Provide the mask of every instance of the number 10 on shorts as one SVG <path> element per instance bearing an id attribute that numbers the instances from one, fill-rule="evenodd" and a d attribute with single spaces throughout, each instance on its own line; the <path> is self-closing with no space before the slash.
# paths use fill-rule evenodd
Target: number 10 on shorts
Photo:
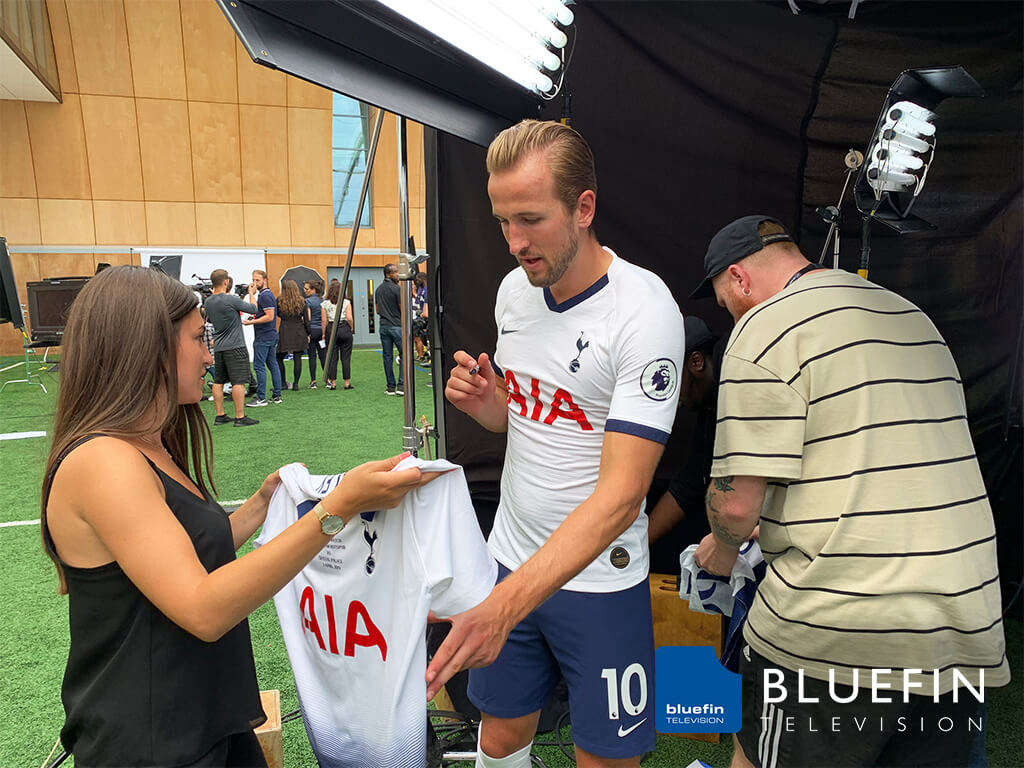
<path id="1" fill-rule="evenodd" d="M 607 688 L 608 716 L 610 720 L 620 720 L 620 703 L 622 708 L 628 716 L 636 716 L 642 713 L 647 706 L 648 690 L 646 671 L 640 663 L 633 663 L 626 667 L 620 678 L 616 668 L 603 668 L 600 676 L 605 680 Z"/>

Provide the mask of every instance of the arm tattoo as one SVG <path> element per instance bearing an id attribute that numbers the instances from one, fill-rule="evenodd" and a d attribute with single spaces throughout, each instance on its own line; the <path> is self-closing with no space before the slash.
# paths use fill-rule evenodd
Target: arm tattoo
<path id="1" fill-rule="evenodd" d="M 715 506 L 716 492 L 709 490 L 705 498 L 708 514 L 709 524 L 717 539 L 731 546 L 739 548 L 746 540 L 746 538 L 737 536 L 730 531 L 721 520 L 723 516 L 722 511 Z M 728 490 L 733 490 L 727 481 L 732 480 L 732 477 L 721 479 L 728 487 Z M 716 487 L 720 479 L 715 479 Z"/>
<path id="2" fill-rule="evenodd" d="M 734 476 L 728 476 L 720 478 L 713 478 L 716 490 L 726 492 L 735 490 L 731 484 L 734 480 Z"/>

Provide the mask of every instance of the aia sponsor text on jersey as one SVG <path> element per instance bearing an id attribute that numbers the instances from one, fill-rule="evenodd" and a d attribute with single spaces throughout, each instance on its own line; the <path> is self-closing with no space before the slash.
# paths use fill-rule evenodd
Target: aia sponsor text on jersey
<path id="1" fill-rule="evenodd" d="M 315 638 L 321 650 L 340 656 L 339 650 L 335 601 L 332 595 L 318 596 L 310 586 L 306 586 L 301 593 L 299 605 L 304 633 L 311 633 Z M 382 632 L 373 621 L 365 605 L 358 600 L 352 600 L 347 604 L 343 648 L 343 655 L 351 657 L 356 656 L 356 646 L 368 648 L 375 647 L 379 650 L 382 662 L 387 660 L 387 642 Z M 326 620 L 327 632 L 327 640 L 326 644 L 318 614 L 318 607 Z"/>
<path id="2" fill-rule="evenodd" d="M 507 389 L 507 403 L 510 409 L 517 405 L 521 416 L 550 425 L 560 418 L 576 422 L 582 431 L 593 431 L 593 427 L 584 412 L 576 403 L 571 393 L 561 388 L 555 388 L 550 406 L 540 399 L 540 384 L 537 378 L 531 376 L 529 395 L 524 394 L 514 373 L 506 368 L 504 372 Z"/>

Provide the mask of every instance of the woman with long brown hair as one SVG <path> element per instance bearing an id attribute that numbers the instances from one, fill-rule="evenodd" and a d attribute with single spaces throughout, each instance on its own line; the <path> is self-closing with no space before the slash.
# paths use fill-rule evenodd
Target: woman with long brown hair
<path id="1" fill-rule="evenodd" d="M 328 290 L 328 297 L 322 304 L 324 333 L 328 334 L 333 327 L 335 336 L 335 344 L 324 372 L 328 389 L 336 389 L 339 353 L 341 358 L 344 389 L 349 390 L 354 388 L 351 382 L 351 358 L 353 347 L 353 314 L 351 302 L 348 298 L 341 299 L 341 285 L 339 280 L 332 280 Z M 339 301 L 341 303 L 339 315 Z"/>
<path id="2" fill-rule="evenodd" d="M 60 738 L 79 766 L 215 766 L 266 765 L 252 729 L 266 719 L 259 701 L 247 616 L 289 582 L 348 521 L 363 511 L 392 507 L 409 491 L 429 479 L 416 469 L 390 471 L 401 457 L 365 464 L 346 473 L 338 487 L 285 532 L 257 550 L 236 559 L 235 552 L 264 521 L 270 497 L 280 481 L 277 471 L 265 479 L 258 491 L 229 516 L 213 499 L 211 435 L 199 407 L 204 367 L 211 362 L 195 297 L 184 285 L 156 271 L 137 267 L 115 267 L 102 272 L 87 283 L 70 310 L 63 346 L 61 386 L 42 496 L 41 525 L 44 547 L 57 566 L 61 590 L 69 595 L 70 650 L 61 693 L 67 717 Z"/>
<path id="3" fill-rule="evenodd" d="M 278 329 L 279 339 L 276 356 L 284 389 L 297 390 L 302 370 L 302 357 L 309 347 L 309 327 L 308 314 L 305 300 L 299 292 L 297 283 L 289 278 L 281 281 L 281 292 L 277 300 L 278 314 L 280 324 Z M 290 385 L 286 379 L 284 361 L 289 352 L 293 357 L 293 380 Z"/>

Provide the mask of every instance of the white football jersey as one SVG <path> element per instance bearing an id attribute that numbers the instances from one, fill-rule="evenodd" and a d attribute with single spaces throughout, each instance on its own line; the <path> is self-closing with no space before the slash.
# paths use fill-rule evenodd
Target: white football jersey
<path id="1" fill-rule="evenodd" d="M 446 461 L 425 462 L 410 457 L 397 466 L 401 469 L 417 466 L 426 471 L 446 471 L 445 475 L 408 494 L 400 507 L 356 516 L 274 599 L 297 688 L 302 714 L 313 751 L 322 768 L 422 768 L 426 760 L 426 629 L 428 609 L 445 618 L 477 605 L 491 592 L 498 571 L 480 532 L 461 467 Z M 255 544 L 264 545 L 295 521 L 338 484 L 343 475 L 312 475 L 299 463 L 281 468 L 281 484 L 273 495 L 263 529 Z"/>
<path id="2" fill-rule="evenodd" d="M 558 304 L 548 289 L 531 286 L 524 271 L 518 267 L 503 279 L 497 295 L 495 318 L 499 334 L 494 358 L 498 375 L 504 375 L 508 389 L 508 440 L 501 484 L 501 498 L 489 544 L 496 559 L 513 571 L 534 554 L 568 515 L 594 491 L 599 473 L 604 432 L 618 431 L 665 444 L 672 428 L 678 397 L 678 378 L 684 350 L 684 328 L 681 314 L 667 287 L 655 274 L 626 262 L 607 249 L 613 258 L 606 275 L 582 293 Z M 634 524 L 563 588 L 582 592 L 611 592 L 631 587 L 645 579 L 648 571 L 647 516 L 641 511 Z"/>

